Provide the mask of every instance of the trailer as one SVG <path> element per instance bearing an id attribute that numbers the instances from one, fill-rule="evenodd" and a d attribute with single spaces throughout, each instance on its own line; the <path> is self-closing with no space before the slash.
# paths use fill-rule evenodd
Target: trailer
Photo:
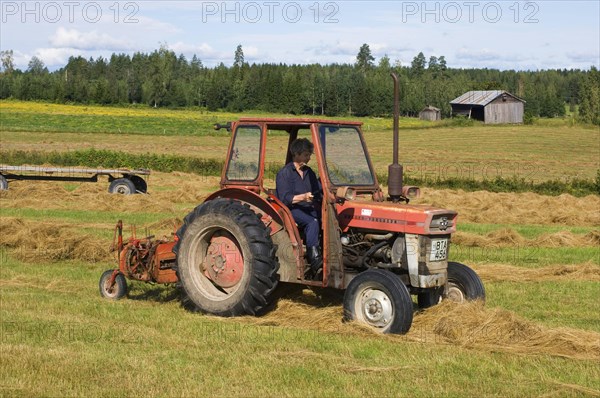
<path id="1" fill-rule="evenodd" d="M 0 165 L 0 190 L 8 190 L 8 181 L 13 180 L 65 181 L 90 182 L 97 182 L 99 176 L 107 176 L 110 184 L 108 190 L 111 193 L 128 194 L 143 193 L 147 193 L 147 184 L 145 180 L 142 176 L 148 176 L 151 170 L 145 169 L 125 169 L 121 168 L 115 169 L 82 168 L 68 167 L 22 166 Z"/>

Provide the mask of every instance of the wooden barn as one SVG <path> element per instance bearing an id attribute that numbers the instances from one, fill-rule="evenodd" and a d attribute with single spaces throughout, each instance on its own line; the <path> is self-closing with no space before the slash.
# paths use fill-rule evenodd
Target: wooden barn
<path id="1" fill-rule="evenodd" d="M 470 91 L 451 101 L 452 115 L 464 115 L 470 118 L 482 121 L 487 124 L 514 123 L 523 123 L 524 107 L 525 101 L 503 90 L 493 90 L 491 91 Z"/>
<path id="2" fill-rule="evenodd" d="M 441 110 L 432 106 L 426 106 L 419 114 L 419 119 L 423 120 L 427 120 L 434 121 L 441 120 Z"/>

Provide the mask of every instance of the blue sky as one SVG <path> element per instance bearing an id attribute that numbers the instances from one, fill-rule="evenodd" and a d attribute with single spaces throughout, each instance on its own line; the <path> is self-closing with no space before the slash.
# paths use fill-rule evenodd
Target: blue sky
<path id="1" fill-rule="evenodd" d="M 32 56 L 38 56 L 51 70 L 64 65 L 72 54 L 95 58 L 116 53 L 151 52 L 163 43 L 178 54 L 183 53 L 189 60 L 194 53 L 209 67 L 222 63 L 231 65 L 237 44 L 243 46 L 246 61 L 260 63 L 353 63 L 361 45 L 368 43 L 377 62 L 384 55 L 407 66 L 420 50 L 427 57 L 444 55 L 449 67 L 465 68 L 478 67 L 525 70 L 568 68 L 588 69 L 591 65 L 600 66 L 600 1 L 329 1 L 176 1 L 11 1 L 1 0 L 0 46 L 2 50 L 13 50 L 17 67 L 24 70 Z"/>

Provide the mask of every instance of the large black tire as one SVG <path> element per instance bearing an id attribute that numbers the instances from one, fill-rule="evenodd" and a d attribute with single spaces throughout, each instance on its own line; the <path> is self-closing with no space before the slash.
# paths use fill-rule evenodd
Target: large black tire
<path id="1" fill-rule="evenodd" d="M 123 274 L 119 273 L 116 275 L 114 283 L 111 287 L 109 284 L 109 282 L 114 270 L 111 269 L 104 272 L 101 276 L 99 283 L 99 290 L 102 297 L 113 300 L 117 300 L 123 298 L 127 293 L 127 285 L 126 280 Z"/>
<path id="2" fill-rule="evenodd" d="M 403 334 L 408 332 L 412 324 L 413 316 L 413 305 L 411 297 L 406 287 L 398 276 L 389 271 L 376 269 L 371 269 L 361 273 L 354 278 L 347 287 L 344 297 L 344 320 L 354 320 L 365 323 L 381 333 Z"/>
<path id="3" fill-rule="evenodd" d="M 136 193 L 136 188 L 133 182 L 126 178 L 121 178 L 113 180 L 110 184 L 108 191 L 114 194 L 121 194 L 128 195 Z"/>
<path id="4" fill-rule="evenodd" d="M 8 183 L 6 179 L 3 175 L 0 174 L 0 191 L 7 190 L 8 190 Z"/>
<path id="5" fill-rule="evenodd" d="M 178 276 L 185 295 L 184 304 L 191 305 L 202 312 L 221 316 L 256 315 L 268 307 L 273 292 L 278 284 L 279 276 L 277 272 L 279 267 L 269 229 L 249 207 L 231 199 L 214 199 L 199 206 L 185 217 L 183 226 L 177 231 L 178 242 L 173 249 L 177 256 Z"/>
<path id="6" fill-rule="evenodd" d="M 451 300 L 460 303 L 467 301 L 480 300 L 485 301 L 485 288 L 479 276 L 470 268 L 463 264 L 455 262 L 448 262 L 448 287 L 445 299 Z"/>

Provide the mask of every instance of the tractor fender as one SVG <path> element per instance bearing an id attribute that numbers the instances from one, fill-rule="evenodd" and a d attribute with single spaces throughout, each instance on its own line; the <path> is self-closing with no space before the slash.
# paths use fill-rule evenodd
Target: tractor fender
<path id="1" fill-rule="evenodd" d="M 264 224 L 271 229 L 271 237 L 277 248 L 276 254 L 280 263 L 280 267 L 279 272 L 281 281 L 294 282 L 302 278 L 304 271 L 304 255 L 302 243 L 298 229 L 289 208 L 282 203 L 272 192 L 266 191 L 267 199 L 254 192 L 241 188 L 229 187 L 217 191 L 208 196 L 204 202 L 220 198 L 229 198 L 248 205 L 254 212 L 260 216 Z"/>

